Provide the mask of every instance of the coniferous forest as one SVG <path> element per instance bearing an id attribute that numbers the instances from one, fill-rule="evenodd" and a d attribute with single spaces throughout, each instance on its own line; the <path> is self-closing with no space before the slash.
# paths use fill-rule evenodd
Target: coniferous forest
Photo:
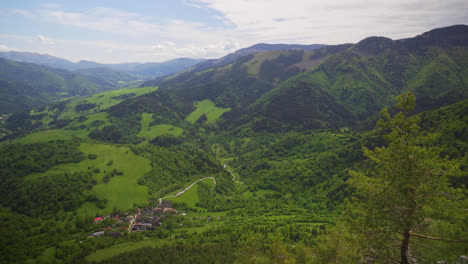
<path id="1" fill-rule="evenodd" d="M 456 25 L 432 30 L 410 38 L 394 40 L 383 37 L 369 37 L 355 44 L 331 45 L 255 45 L 217 60 L 197 61 L 168 75 L 152 74 L 145 82 L 134 72 L 112 72 L 119 69 L 92 68 L 75 71 L 1 59 L 0 78 L 0 263 L 403 263 L 467 263 L 468 249 L 468 25 Z M 15 99 L 21 92 L 30 94 L 22 100 Z"/>

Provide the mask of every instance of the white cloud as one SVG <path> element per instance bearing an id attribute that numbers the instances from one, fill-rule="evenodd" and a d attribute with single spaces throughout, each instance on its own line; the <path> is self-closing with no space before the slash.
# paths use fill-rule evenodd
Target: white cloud
<path id="1" fill-rule="evenodd" d="M 13 49 L 11 49 L 6 45 L 4 45 L 0 44 L 0 52 L 10 51 Z"/>
<path id="2" fill-rule="evenodd" d="M 10 13 L 12 13 L 14 15 L 20 15 L 27 18 L 31 18 L 35 17 L 34 13 L 31 12 L 26 10 L 19 9 L 13 8 L 15 9 L 10 9 Z"/>
<path id="3" fill-rule="evenodd" d="M 329 44 L 336 43 L 355 42 L 372 35 L 382 35 L 397 38 L 410 37 L 436 27 L 462 23 L 468 23 L 468 2 L 461 0 L 396 0 L 388 1 L 362 0 L 330 0 L 326 1 L 312 0 L 240 0 L 236 1 L 226 0 L 192 0 L 200 5 L 216 10 L 235 25 L 235 32 L 243 34 L 244 37 L 261 42 L 283 41 L 309 43 L 324 43 Z"/>
<path id="4" fill-rule="evenodd" d="M 39 41 L 43 44 L 48 45 L 54 45 L 55 43 L 53 39 L 49 38 L 46 37 L 40 34 L 37 37 Z"/>
<path id="5" fill-rule="evenodd" d="M 383 2 L 372 0 L 329 0 L 325 1 L 313 0 L 184 0 L 185 4 L 195 10 L 200 9 L 222 23 L 209 24 L 200 20 L 189 21 L 165 17 L 146 17 L 136 13 L 128 12 L 112 8 L 98 7 L 82 11 L 72 11 L 56 5 L 41 5 L 41 10 L 8 9 L 10 14 L 29 18 L 38 23 L 44 22 L 61 26 L 58 31 L 42 31 L 41 35 L 29 37 L 28 41 L 20 40 L 20 35 L 14 38 L 0 37 L 0 43 L 23 50 L 47 48 L 57 56 L 73 60 L 92 60 L 101 62 L 144 61 L 161 61 L 178 57 L 217 58 L 243 47 L 262 42 L 311 44 L 315 43 L 332 44 L 356 42 L 366 37 L 376 35 L 391 37 L 395 39 L 413 36 L 434 28 L 456 24 L 468 24 L 468 2 L 460 0 L 395 0 Z M 57 35 L 65 25 L 66 35 Z M 50 32 L 54 32 L 54 38 L 46 37 Z M 38 39 L 43 45 L 36 48 Z"/>

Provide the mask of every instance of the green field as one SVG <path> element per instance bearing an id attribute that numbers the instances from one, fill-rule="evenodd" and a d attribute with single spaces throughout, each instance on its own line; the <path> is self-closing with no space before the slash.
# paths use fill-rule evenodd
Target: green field
<path id="1" fill-rule="evenodd" d="M 88 261 L 94 261 L 96 262 L 104 260 L 120 254 L 140 248 L 145 247 L 151 247 L 160 246 L 171 243 L 170 241 L 166 240 L 153 240 L 155 239 L 149 240 L 150 239 L 137 242 L 131 242 L 114 245 L 110 247 L 98 250 L 94 253 L 84 258 Z"/>
<path id="2" fill-rule="evenodd" d="M 178 127 L 173 126 L 168 124 L 160 124 L 152 126 L 150 126 L 150 124 L 153 120 L 152 115 L 153 117 L 153 114 L 143 113 L 142 116 L 142 122 L 141 120 L 142 127 L 140 131 L 137 136 L 145 138 L 150 140 L 158 136 L 165 134 L 171 134 L 175 136 L 179 136 L 183 133 L 183 129 Z"/>
<path id="3" fill-rule="evenodd" d="M 104 209 L 98 209 L 94 203 L 86 203 L 77 210 L 81 214 L 85 214 L 94 215 L 98 213 L 102 214 L 111 212 L 113 209 L 126 210 L 130 208 L 135 204 L 144 204 L 148 202 L 149 197 L 148 188 L 145 186 L 137 184 L 137 179 L 147 172 L 151 170 L 150 161 L 143 157 L 135 155 L 128 147 L 119 147 L 102 144 L 81 143 L 80 150 L 86 154 L 97 154 L 96 160 L 86 159 L 79 163 L 62 164 L 55 166 L 45 173 L 37 173 L 26 176 L 29 178 L 42 177 L 51 173 L 58 173 L 80 171 L 85 171 L 89 168 L 96 168 L 101 171 L 96 174 L 97 184 L 93 189 L 96 193 L 98 198 L 108 200 Z M 122 176 L 117 175 L 111 178 L 107 184 L 102 181 L 106 171 L 110 171 L 114 169 L 124 172 Z M 107 164 L 112 160 L 112 165 Z"/>
<path id="4" fill-rule="evenodd" d="M 81 98 L 73 100 L 66 106 L 64 110 L 59 116 L 60 119 L 66 118 L 71 119 L 77 117 L 81 115 L 85 115 L 89 114 L 106 109 L 121 102 L 126 99 L 122 98 L 114 98 L 116 97 L 128 95 L 130 99 L 132 93 L 133 97 L 141 95 L 147 93 L 152 92 L 158 89 L 158 87 L 144 87 L 140 88 L 124 89 L 95 94 L 91 96 L 85 98 Z M 75 109 L 76 106 L 85 103 L 92 103 L 97 105 L 93 108 L 85 111 L 80 112 L 76 112 Z M 31 114 L 36 115 L 47 112 L 47 109 L 43 112 L 38 112 L 32 111 Z M 47 123 L 51 120 L 46 116 L 42 121 L 43 123 Z"/>
<path id="5" fill-rule="evenodd" d="M 79 137 L 84 139 L 89 138 L 86 136 L 90 133 L 87 128 L 68 129 L 71 127 L 79 125 L 84 125 L 92 129 L 95 128 L 99 128 L 103 126 L 107 123 L 107 113 L 101 112 L 100 113 L 92 114 L 87 116 L 87 120 L 83 122 L 79 122 L 76 120 L 69 125 L 65 128 L 61 129 L 47 130 L 41 131 L 34 133 L 29 134 L 22 138 L 18 139 L 18 142 L 25 144 L 40 142 L 47 142 L 53 140 L 63 140 L 70 139 L 74 137 Z M 91 125 L 95 121 L 102 121 L 100 125 L 95 127 Z"/>
<path id="6" fill-rule="evenodd" d="M 72 130 L 58 129 L 56 130 L 46 130 L 30 134 L 24 137 L 17 140 L 19 142 L 25 144 L 29 144 L 39 142 L 46 142 L 54 140 L 64 140 L 72 138 L 76 136 L 78 137 L 82 136 L 83 132 L 79 130 Z"/>
<path id="7" fill-rule="evenodd" d="M 193 124 L 194 123 L 204 114 L 208 117 L 206 123 L 211 124 L 209 123 L 214 123 L 223 113 L 231 110 L 231 108 L 224 108 L 216 107 L 215 103 L 209 99 L 205 99 L 207 100 L 193 102 L 196 108 L 196 110 L 189 114 L 186 118 L 186 120 Z"/>
<path id="8" fill-rule="evenodd" d="M 200 184 L 209 185 L 207 186 L 213 187 L 214 183 L 212 179 L 208 178 L 194 185 L 188 190 L 181 195 L 177 197 L 170 197 L 163 200 L 170 201 L 177 203 L 185 203 L 189 208 L 198 210 L 197 212 L 193 211 L 187 212 L 187 216 L 194 217 L 218 216 L 225 216 L 227 212 L 218 212 L 214 213 L 212 212 L 208 212 L 203 208 L 196 205 L 200 200 L 198 194 L 198 188 Z M 167 195 L 167 196 L 174 195 L 180 191 L 180 189 L 174 192 Z"/>

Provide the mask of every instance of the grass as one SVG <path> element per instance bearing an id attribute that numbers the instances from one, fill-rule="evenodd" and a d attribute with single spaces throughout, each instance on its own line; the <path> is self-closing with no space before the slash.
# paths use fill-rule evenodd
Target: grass
<path id="1" fill-rule="evenodd" d="M 153 240 L 147 239 L 149 240 L 145 240 L 137 242 L 131 242 L 114 245 L 110 247 L 98 250 L 94 253 L 84 258 L 88 261 L 92 262 L 90 261 L 98 262 L 112 257 L 123 253 L 135 250 L 139 248 L 148 247 L 153 247 L 160 246 L 171 243 L 170 241 L 166 240 Z"/>
<path id="2" fill-rule="evenodd" d="M 275 59 L 280 56 L 280 55 L 285 53 L 285 51 L 266 51 L 268 52 L 263 52 L 255 54 L 253 59 L 246 63 L 248 75 L 258 75 L 260 71 L 260 67 L 262 63 L 266 60 L 271 60 Z"/>
<path id="3" fill-rule="evenodd" d="M 150 196 L 147 187 L 142 185 L 137 185 L 137 180 L 147 172 L 151 170 L 150 160 L 135 154 L 127 147 L 118 147 L 109 145 L 101 144 L 81 143 L 80 150 L 86 154 L 98 154 L 95 160 L 86 159 L 79 163 L 74 163 L 62 164 L 55 166 L 45 173 L 39 173 L 28 175 L 27 179 L 31 178 L 42 177 L 52 173 L 59 173 L 81 171 L 86 171 L 90 168 L 97 168 L 101 171 L 96 174 L 97 184 L 93 188 L 98 198 L 107 200 L 106 208 L 98 209 L 94 203 L 86 203 L 78 209 L 78 213 L 92 215 L 108 213 L 114 209 L 118 209 L 124 211 L 134 206 L 134 204 L 146 204 Z M 117 175 L 111 178 L 108 183 L 104 183 L 103 178 L 106 172 L 115 169 L 124 173 L 121 177 Z M 106 165 L 112 160 L 112 165 Z"/>
<path id="4" fill-rule="evenodd" d="M 152 92 L 158 89 L 158 87 L 144 87 L 138 88 L 116 90 L 102 93 L 95 94 L 85 98 L 80 98 L 72 100 L 65 108 L 63 112 L 60 114 L 59 119 L 68 118 L 70 119 L 75 118 L 81 115 L 91 114 L 97 111 L 106 109 L 123 101 L 125 99 L 121 99 L 111 98 L 114 97 L 121 96 L 127 94 L 134 94 L 137 96 L 147 93 Z M 77 113 L 75 109 L 76 106 L 85 103 L 93 103 L 97 106 L 89 110 Z M 46 124 L 51 121 L 51 118 L 45 117 L 42 122 Z M 47 110 L 43 112 L 38 112 L 32 111 L 31 114 L 36 115 L 47 112 Z"/>
<path id="5" fill-rule="evenodd" d="M 196 107 L 196 110 L 189 114 L 186 118 L 187 121 L 193 124 L 194 123 L 204 114 L 208 117 L 206 123 L 210 124 L 215 122 L 223 113 L 231 110 L 231 108 L 224 108 L 216 107 L 215 103 L 209 99 L 208 99 L 201 101 L 197 101 L 194 103 Z"/>
<path id="6" fill-rule="evenodd" d="M 186 203 L 189 207 L 196 208 L 196 203 L 200 202 L 198 195 L 198 188 L 199 184 L 205 184 L 211 187 L 215 186 L 214 185 L 214 181 L 210 178 L 208 178 L 204 180 L 195 184 L 188 190 L 181 195 L 177 197 L 173 197 L 165 199 L 163 200 L 166 200 L 178 203 Z M 178 190 L 168 195 L 174 195 L 180 191 L 181 190 Z"/>
<path id="7" fill-rule="evenodd" d="M 70 139 L 74 137 L 78 137 L 86 139 L 89 132 L 87 128 L 82 128 L 80 129 L 57 129 L 40 131 L 38 132 L 29 134 L 22 138 L 18 139 L 18 142 L 25 144 L 40 142 L 47 142 L 53 140 L 63 140 Z M 79 122 L 76 120 L 66 127 L 72 127 L 78 125 L 85 125 L 92 129 L 101 127 L 107 124 L 107 113 L 101 112 L 100 113 L 92 114 L 87 116 L 87 120 L 83 122 Z M 98 127 L 90 127 L 90 124 L 94 121 L 98 120 L 105 122 Z"/>
<path id="8" fill-rule="evenodd" d="M 141 120 L 142 127 L 140 131 L 137 136 L 145 138 L 150 140 L 158 136 L 165 134 L 171 134 L 175 136 L 179 136 L 183 133 L 183 129 L 178 127 L 167 124 L 160 124 L 152 126 L 150 126 L 150 124 L 153 120 L 152 115 L 153 117 L 153 114 L 143 113 L 142 116 L 142 122 Z"/>
<path id="9" fill-rule="evenodd" d="M 23 144 L 27 144 L 39 142 L 47 142 L 53 140 L 64 140 L 72 138 L 76 136 L 82 136 L 82 131 L 78 130 L 72 130 L 58 129 L 56 130 L 47 130 L 34 133 L 26 135 L 26 136 L 17 140 L 19 142 Z"/>

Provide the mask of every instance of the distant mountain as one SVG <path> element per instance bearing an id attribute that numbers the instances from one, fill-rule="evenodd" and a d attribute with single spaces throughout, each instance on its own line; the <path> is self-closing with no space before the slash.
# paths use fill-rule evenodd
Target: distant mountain
<path id="1" fill-rule="evenodd" d="M 99 67 L 97 68 L 89 68 L 81 69 L 74 71 L 74 72 L 86 77 L 88 79 L 99 85 L 109 87 L 117 87 L 125 85 L 128 85 L 129 82 L 134 82 L 138 80 L 137 76 L 103 67 Z"/>
<path id="2" fill-rule="evenodd" d="M 0 58 L 3 58 L 15 61 L 22 62 L 33 63 L 54 68 L 69 70 L 73 70 L 76 69 L 76 64 L 70 61 L 50 55 L 27 52 L 20 52 L 11 51 L 7 52 L 0 52 Z"/>
<path id="3" fill-rule="evenodd" d="M 219 105 L 225 107 L 240 108 L 244 108 L 253 103 L 265 93 L 272 89 L 278 84 L 300 73 L 311 69 L 330 56 L 336 53 L 344 50 L 350 47 L 350 45 L 338 45 L 336 46 L 331 46 L 306 52 L 300 49 L 290 50 L 274 50 L 246 55 L 230 63 L 223 66 L 219 66 L 196 72 L 185 72 L 166 78 L 160 85 L 160 89 L 169 89 L 180 96 L 189 97 L 192 101 L 197 100 L 210 99 L 214 101 Z"/>
<path id="4" fill-rule="evenodd" d="M 136 75 L 145 78 L 145 79 L 159 77 L 172 74 L 183 70 L 203 61 L 203 59 L 179 58 L 167 61 L 158 63 L 153 62 L 141 63 L 130 63 L 112 64 L 108 64 L 104 67 L 108 67 L 114 70 L 121 71 L 127 73 Z"/>
<path id="5" fill-rule="evenodd" d="M 0 113 L 9 112 L 15 112 L 44 104 L 51 101 L 66 97 L 80 95 L 86 95 L 107 89 L 109 88 L 96 83 L 79 74 L 59 69 L 42 66 L 35 64 L 18 62 L 0 58 Z"/>
<path id="6" fill-rule="evenodd" d="M 139 78 L 144 79 L 148 79 L 155 78 L 175 73 L 190 67 L 204 60 L 202 59 L 180 58 L 162 62 L 132 63 L 110 64 L 104 64 L 91 61 L 86 61 L 84 60 L 76 63 L 50 55 L 26 52 L 17 52 L 12 51 L 8 52 L 0 52 L 0 58 L 4 58 L 15 61 L 33 63 L 55 68 L 69 70 L 71 71 L 76 70 L 98 68 L 106 68 L 125 73 L 135 75 Z"/>
<path id="7" fill-rule="evenodd" d="M 195 66 L 195 70 L 202 70 L 213 67 L 217 66 L 218 67 L 223 66 L 232 62 L 237 59 L 246 55 L 252 54 L 269 51 L 274 51 L 297 50 L 310 51 L 321 48 L 325 47 L 327 45 L 317 44 L 308 45 L 290 44 L 272 44 L 260 43 L 246 48 L 240 49 L 219 59 L 206 60 L 206 61 Z"/>
<path id="8" fill-rule="evenodd" d="M 282 126 L 289 126 L 301 128 L 317 128 L 336 127 L 353 124 L 366 119 L 375 114 L 381 109 L 393 105 L 395 96 L 409 90 L 414 92 L 417 98 L 416 111 L 431 110 L 468 98 L 468 31 L 468 27 L 463 25 L 433 30 L 416 37 L 400 40 L 393 40 L 381 37 L 366 38 L 353 46 L 328 58 L 315 68 L 292 78 L 278 85 L 267 93 L 252 106 L 244 118 L 250 120 L 260 129 L 276 129 Z M 340 119 L 330 113 L 339 113 Z"/>
<path id="9" fill-rule="evenodd" d="M 369 37 L 354 45 L 350 44 L 324 47 L 310 51 L 296 50 L 267 51 L 243 56 L 227 64 L 221 63 L 206 69 L 199 65 L 205 65 L 211 61 L 203 62 L 186 71 L 159 80 L 160 89 L 170 91 L 185 100 L 198 101 L 211 98 L 219 107 L 230 107 L 232 110 L 223 114 L 224 122 L 219 123 L 226 128 L 247 125 L 257 130 L 275 130 L 335 128 L 352 125 L 376 115 L 380 109 L 393 105 L 395 96 L 409 90 L 414 92 L 418 99 L 415 111 L 431 110 L 468 98 L 468 30 L 468 26 L 459 25 L 433 30 L 412 38 L 393 40 L 383 37 Z"/>
<path id="10" fill-rule="evenodd" d="M 327 45 L 317 44 L 308 45 L 290 44 L 272 44 L 260 43 L 246 48 L 240 49 L 219 59 L 211 59 L 205 60 L 191 67 L 188 67 L 185 71 L 176 72 L 175 75 L 184 74 L 188 72 L 196 72 L 205 70 L 216 67 L 221 67 L 231 63 L 240 58 L 247 55 L 270 51 L 302 50 L 306 52 L 325 47 Z M 175 76 L 164 77 L 158 78 L 145 82 L 144 85 L 158 85 L 166 79 L 171 79 Z"/>

